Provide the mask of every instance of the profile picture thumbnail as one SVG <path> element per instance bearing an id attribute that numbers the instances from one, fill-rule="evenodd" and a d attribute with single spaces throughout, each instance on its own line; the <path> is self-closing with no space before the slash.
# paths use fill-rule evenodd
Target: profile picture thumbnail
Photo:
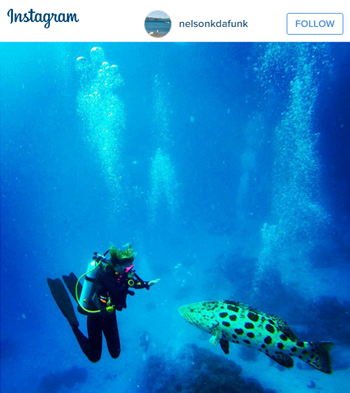
<path id="1" fill-rule="evenodd" d="M 156 38 L 161 38 L 168 34 L 171 28 L 171 22 L 170 18 L 165 12 L 161 11 L 153 11 L 146 17 L 145 22 L 145 28 L 148 34 L 153 37 Z"/>

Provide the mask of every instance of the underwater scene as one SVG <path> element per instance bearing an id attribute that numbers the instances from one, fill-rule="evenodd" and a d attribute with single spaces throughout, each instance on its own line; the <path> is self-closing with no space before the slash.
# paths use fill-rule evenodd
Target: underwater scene
<path id="1" fill-rule="evenodd" d="M 350 44 L 342 43 L 112 43 L 0 43 L 1 123 L 1 392 L 6 393 L 137 393 L 227 393 L 319 392 L 348 393 L 350 386 L 350 75 Z"/>

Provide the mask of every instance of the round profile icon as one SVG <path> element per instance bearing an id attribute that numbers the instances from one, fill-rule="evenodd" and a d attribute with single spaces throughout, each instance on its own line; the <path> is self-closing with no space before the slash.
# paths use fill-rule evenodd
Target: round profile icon
<path id="1" fill-rule="evenodd" d="M 165 12 L 161 11 L 153 11 L 146 17 L 145 22 L 145 28 L 148 34 L 153 37 L 156 38 L 161 38 L 168 34 L 171 28 L 171 22 L 170 18 Z"/>

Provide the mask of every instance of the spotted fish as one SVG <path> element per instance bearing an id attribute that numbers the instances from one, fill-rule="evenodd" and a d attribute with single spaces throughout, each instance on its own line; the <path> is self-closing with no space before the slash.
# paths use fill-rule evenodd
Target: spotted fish
<path id="1" fill-rule="evenodd" d="M 298 338 L 281 318 L 261 312 L 241 303 L 226 300 L 226 301 L 211 301 L 195 303 L 183 306 L 179 308 L 180 314 L 191 324 L 212 335 L 210 342 L 213 346 L 219 343 L 225 354 L 229 354 L 229 342 L 246 345 L 257 349 L 284 367 L 291 368 L 294 364 L 292 356 L 297 357 L 317 369 L 328 374 L 332 373 L 331 365 L 330 350 L 334 344 L 327 342 L 301 342 Z"/>

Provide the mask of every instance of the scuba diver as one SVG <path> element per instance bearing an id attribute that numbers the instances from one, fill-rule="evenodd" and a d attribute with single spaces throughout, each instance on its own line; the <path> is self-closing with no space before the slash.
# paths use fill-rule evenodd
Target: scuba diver
<path id="1" fill-rule="evenodd" d="M 132 250 L 132 246 L 128 245 L 126 250 L 119 250 L 112 244 L 110 248 L 102 255 L 95 252 L 92 261 L 88 267 L 88 271 L 78 279 L 73 272 L 68 276 L 62 276 L 69 291 L 78 304 L 78 311 L 82 314 L 87 316 L 87 324 L 88 338 L 79 330 L 79 323 L 69 296 L 60 278 L 54 279 L 46 279 L 53 297 L 61 311 L 68 321 L 83 352 L 92 363 L 100 360 L 102 351 L 102 332 L 106 338 L 108 350 L 113 359 L 120 355 L 120 344 L 116 313 L 127 307 L 126 298 L 128 294 L 133 296 L 135 293 L 131 289 L 149 288 L 161 280 L 144 281 L 135 273 L 133 262 L 136 254 Z M 80 282 L 84 276 L 84 285 Z M 106 259 L 109 252 L 110 258 Z"/>

